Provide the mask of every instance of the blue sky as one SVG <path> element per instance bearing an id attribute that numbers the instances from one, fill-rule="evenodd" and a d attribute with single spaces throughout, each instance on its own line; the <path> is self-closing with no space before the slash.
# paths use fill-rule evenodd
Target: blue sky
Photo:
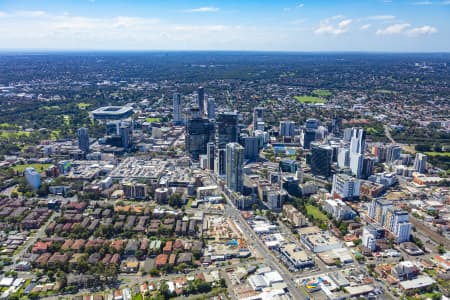
<path id="1" fill-rule="evenodd" d="M 291 1 L 273 0 L 229 0 L 225 1 L 213 0 L 26 0 L 0 0 L 0 49 L 151 50 L 257 50 L 290 51 L 386 51 L 423 52 L 450 51 L 450 0 L 338 0 L 334 1 L 318 0 Z"/>

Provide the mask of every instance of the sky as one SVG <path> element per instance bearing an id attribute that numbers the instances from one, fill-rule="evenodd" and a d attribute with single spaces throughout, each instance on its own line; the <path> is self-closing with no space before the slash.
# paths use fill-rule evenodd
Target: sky
<path id="1" fill-rule="evenodd" d="M 450 52 L 450 0 L 302 0 L 296 1 L 284 0 L 88 0 L 0 0 L 0 49 L 81 50 L 225 50 L 266 51 L 360 51 L 393 52 Z"/>

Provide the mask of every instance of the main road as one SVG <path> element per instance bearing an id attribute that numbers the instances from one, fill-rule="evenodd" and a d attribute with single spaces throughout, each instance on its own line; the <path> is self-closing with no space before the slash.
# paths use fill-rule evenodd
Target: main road
<path id="1" fill-rule="evenodd" d="M 263 257 L 266 265 L 272 269 L 278 271 L 281 276 L 286 284 L 293 299 L 309 299 L 305 292 L 298 288 L 297 284 L 294 281 L 294 276 L 285 269 L 284 269 L 277 263 L 277 259 L 270 250 L 266 247 L 247 222 L 243 217 L 241 213 L 234 205 L 225 193 L 223 193 L 228 205 L 225 205 L 225 214 L 235 219 L 240 221 L 241 228 L 246 236 L 249 237 L 249 244 L 255 248 Z"/>

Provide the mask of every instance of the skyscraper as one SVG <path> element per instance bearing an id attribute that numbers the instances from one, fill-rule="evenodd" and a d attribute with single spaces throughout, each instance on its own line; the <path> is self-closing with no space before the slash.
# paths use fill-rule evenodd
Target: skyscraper
<path id="1" fill-rule="evenodd" d="M 179 123 L 183 122 L 183 118 L 182 113 L 183 106 L 182 95 L 179 93 L 174 93 L 173 96 L 173 122 L 175 123 Z"/>
<path id="2" fill-rule="evenodd" d="M 363 174 L 363 169 L 364 157 L 362 154 L 353 152 L 350 152 L 350 168 L 352 172 L 353 175 L 357 177 L 355 178 L 362 178 Z"/>
<path id="3" fill-rule="evenodd" d="M 317 176 L 322 176 L 326 178 L 330 177 L 331 175 L 332 152 L 332 148 L 327 145 L 321 145 L 317 143 L 311 143 L 311 159 L 310 164 L 312 173 Z"/>
<path id="4" fill-rule="evenodd" d="M 414 165 L 414 169 L 418 172 L 423 174 L 426 170 L 427 157 L 426 155 L 421 153 L 417 153 L 415 157 Z"/>
<path id="5" fill-rule="evenodd" d="M 211 120 L 215 119 L 215 99 L 213 97 L 209 97 L 207 103 L 207 116 L 209 120 Z"/>
<path id="6" fill-rule="evenodd" d="M 186 122 L 186 133 L 185 137 L 186 151 L 191 155 L 192 159 L 197 160 L 199 159 L 199 155 L 203 154 L 207 154 L 207 144 L 213 141 L 214 133 L 214 125 L 209 120 L 202 118 L 197 107 L 193 107 L 191 110 L 191 115 L 190 119 Z"/>
<path id="7" fill-rule="evenodd" d="M 352 128 L 345 128 L 344 131 L 343 138 L 345 142 L 349 142 L 351 141 L 352 133 Z"/>
<path id="8" fill-rule="evenodd" d="M 307 128 L 303 128 L 301 134 L 301 143 L 303 148 L 306 149 L 310 149 L 311 146 L 310 146 L 312 142 L 314 142 L 316 138 L 316 130 L 314 129 Z"/>
<path id="9" fill-rule="evenodd" d="M 370 176 L 372 175 L 374 166 L 375 166 L 376 158 L 374 157 L 364 157 L 363 160 L 363 166 L 361 176 L 361 178 L 366 179 Z"/>
<path id="10" fill-rule="evenodd" d="M 217 175 L 221 176 L 226 175 L 226 149 L 220 148 L 222 149 L 216 149 L 215 162 L 214 161 L 215 166 L 214 170 Z"/>
<path id="11" fill-rule="evenodd" d="M 244 155 L 244 148 L 240 144 L 236 143 L 230 143 L 226 145 L 226 184 L 232 191 L 237 192 L 242 192 L 243 186 L 243 177 Z"/>
<path id="12" fill-rule="evenodd" d="M 214 170 L 215 154 L 215 143 L 213 142 L 209 142 L 207 145 L 207 157 L 208 163 L 207 161 L 208 169 L 210 170 Z"/>
<path id="13" fill-rule="evenodd" d="M 257 160 L 259 153 L 259 141 L 258 137 L 251 137 L 247 136 L 242 138 L 242 142 L 244 146 L 245 151 L 244 152 L 244 158 L 250 160 L 254 161 Z"/>
<path id="14" fill-rule="evenodd" d="M 350 152 L 348 146 L 349 145 L 342 145 L 344 146 L 340 147 L 338 151 L 337 164 L 339 168 L 344 168 L 349 167 L 350 163 Z"/>
<path id="15" fill-rule="evenodd" d="M 365 145 L 366 135 L 364 129 L 360 128 L 353 128 L 352 130 L 352 134 L 350 144 L 350 151 L 354 153 L 364 154 L 365 149 Z"/>
<path id="16" fill-rule="evenodd" d="M 90 144 L 89 140 L 88 129 L 83 127 L 82 127 L 78 129 L 78 148 L 86 153 L 88 153 L 90 148 Z"/>
<path id="17" fill-rule="evenodd" d="M 198 99 L 198 103 L 197 103 L 199 107 L 200 111 L 200 115 L 203 116 L 204 112 L 204 103 L 205 99 L 204 88 L 200 86 L 197 90 Z"/>
<path id="18" fill-rule="evenodd" d="M 280 136 L 283 137 L 293 137 L 294 135 L 295 127 L 295 123 L 292 121 L 281 121 L 280 124 Z"/>
<path id="19" fill-rule="evenodd" d="M 386 162 L 393 162 L 400 159 L 400 154 L 401 156 L 402 149 L 400 146 L 396 145 L 389 145 L 386 150 Z"/>
<path id="20" fill-rule="evenodd" d="M 122 147 L 126 150 L 130 149 L 132 145 L 132 126 L 133 126 L 132 122 L 121 122 L 120 129 L 120 135 L 122 143 Z"/>
<path id="21" fill-rule="evenodd" d="M 363 129 L 359 128 L 353 128 L 351 132 L 352 132 L 350 143 L 350 167 L 352 171 L 352 174 L 358 178 L 362 178 L 363 176 L 364 150 L 365 152 L 365 133 Z"/>
<path id="22" fill-rule="evenodd" d="M 237 112 L 222 112 L 217 115 L 216 124 L 216 141 L 217 145 L 216 145 L 218 149 L 225 149 L 227 143 L 238 142 L 239 132 L 240 132 L 239 128 L 238 123 L 239 116 Z"/>
<path id="23" fill-rule="evenodd" d="M 262 107 L 255 107 L 253 110 L 253 121 L 252 119 L 253 126 L 253 130 L 256 130 L 258 122 L 263 122 L 264 118 L 264 108 Z"/>
<path id="24" fill-rule="evenodd" d="M 312 130 L 318 129 L 319 123 L 319 121 L 318 120 L 313 118 L 308 118 L 310 119 L 307 119 L 305 124 L 305 128 L 310 129 L 314 129 Z"/>

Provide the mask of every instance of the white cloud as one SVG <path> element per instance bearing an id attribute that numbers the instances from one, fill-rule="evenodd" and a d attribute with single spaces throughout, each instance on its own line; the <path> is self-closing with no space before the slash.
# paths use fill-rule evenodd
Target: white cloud
<path id="1" fill-rule="evenodd" d="M 353 20 L 351 19 L 347 19 L 343 20 L 337 24 L 335 24 L 335 21 L 344 18 L 343 16 L 339 15 L 338 15 L 321 21 L 318 27 L 314 29 L 314 33 L 317 34 L 322 34 L 339 35 L 345 33 L 349 30 L 349 26 L 352 24 Z"/>
<path id="2" fill-rule="evenodd" d="M 400 24 L 395 24 L 385 27 L 387 28 L 377 30 L 376 33 L 378 35 L 391 35 L 400 34 L 402 33 L 411 26 L 410 24 L 406 23 L 398 23 Z"/>
<path id="3" fill-rule="evenodd" d="M 341 21 L 338 25 L 339 28 L 345 28 L 349 26 L 353 21 L 350 19 L 346 19 L 348 20 Z"/>
<path id="4" fill-rule="evenodd" d="M 216 7 L 198 7 L 200 8 L 196 8 L 185 10 L 185 12 L 195 13 L 208 12 L 218 12 L 220 9 Z"/>
<path id="5" fill-rule="evenodd" d="M 292 11 L 296 9 L 302 8 L 305 6 L 303 5 L 305 4 L 302 3 L 298 4 L 294 7 L 287 7 L 283 8 L 284 13 L 285 12 L 289 12 Z"/>
<path id="6" fill-rule="evenodd" d="M 8 15 L 4 12 L 0 11 L 0 17 L 5 17 Z"/>
<path id="7" fill-rule="evenodd" d="M 213 32 L 223 31 L 229 29 L 229 27 L 222 25 L 208 25 L 204 26 L 186 25 L 178 25 L 173 28 L 177 31 L 194 32 L 208 32 L 215 31 Z"/>
<path id="8" fill-rule="evenodd" d="M 35 10 L 21 10 L 23 11 L 18 11 L 14 14 L 21 17 L 43 17 L 47 16 L 47 13 L 45 11 Z"/>
<path id="9" fill-rule="evenodd" d="M 437 28 L 433 27 L 434 26 L 425 25 L 425 26 L 413 28 L 406 33 L 410 36 L 414 36 L 427 35 L 435 33 L 438 31 Z"/>
<path id="10" fill-rule="evenodd" d="M 435 27 L 428 25 L 423 25 L 425 26 L 411 28 L 411 24 L 405 23 L 401 24 L 397 24 L 391 25 L 383 29 L 381 29 L 377 30 L 376 34 L 379 35 L 393 35 L 404 34 L 404 35 L 413 37 L 416 36 L 427 35 L 436 33 L 438 31 Z"/>
<path id="11" fill-rule="evenodd" d="M 417 5 L 422 6 L 432 5 L 434 3 L 431 1 L 421 1 L 417 2 L 414 2 L 413 5 Z"/>
<path id="12" fill-rule="evenodd" d="M 395 16 L 391 15 L 373 15 L 375 16 L 370 16 L 365 19 L 370 20 L 381 20 L 379 21 L 391 20 L 395 19 Z"/>
<path id="13" fill-rule="evenodd" d="M 361 26 L 360 29 L 362 30 L 366 30 L 370 28 L 371 26 L 371 24 L 365 24 Z"/>

